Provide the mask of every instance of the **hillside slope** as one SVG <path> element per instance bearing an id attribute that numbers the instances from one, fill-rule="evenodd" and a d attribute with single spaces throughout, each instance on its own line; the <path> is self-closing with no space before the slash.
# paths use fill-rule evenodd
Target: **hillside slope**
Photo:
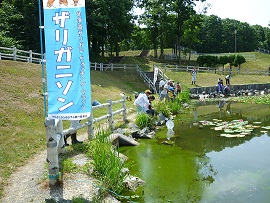
<path id="1" fill-rule="evenodd" d="M 3 187 L 10 174 L 19 166 L 23 165 L 25 161 L 41 150 L 46 148 L 45 138 L 44 117 L 44 105 L 42 93 L 42 78 L 41 65 L 22 62 L 4 60 L 0 60 L 0 133 L 1 140 L 0 145 L 0 195 L 1 197 Z M 105 72 L 91 71 L 92 93 L 92 100 L 97 100 L 105 103 L 108 99 L 117 100 L 121 99 L 120 93 L 123 92 L 128 95 L 132 95 L 134 91 L 143 91 L 146 87 L 138 75 L 133 71 L 119 72 L 121 71 L 109 71 Z M 129 101 L 128 106 L 133 104 Z"/>

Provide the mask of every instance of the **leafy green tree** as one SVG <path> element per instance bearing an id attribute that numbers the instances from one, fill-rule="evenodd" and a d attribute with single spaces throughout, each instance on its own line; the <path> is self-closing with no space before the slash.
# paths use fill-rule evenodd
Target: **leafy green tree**
<path id="1" fill-rule="evenodd" d="M 177 44 L 176 48 L 178 49 L 179 60 L 179 64 L 181 64 L 181 48 L 180 50 L 181 42 L 181 37 L 183 34 L 183 29 L 182 27 L 184 23 L 184 21 L 190 18 L 190 16 L 194 15 L 195 13 L 193 6 L 195 6 L 195 1 L 193 0 L 174 0 L 176 1 L 172 1 L 172 8 L 171 12 L 176 14 L 176 19 L 175 28 L 177 39 Z M 202 2 L 205 0 L 201 0 Z"/>
<path id="2" fill-rule="evenodd" d="M 16 46 L 19 48 L 23 47 L 20 45 L 22 40 L 20 36 L 20 30 L 22 30 L 23 18 L 23 16 L 17 11 L 16 7 L 15 7 L 7 1 L 3 1 L 1 5 L 0 12 L 0 33 L 1 39 L 0 43 L 4 46 Z"/>
<path id="3" fill-rule="evenodd" d="M 245 63 L 246 61 L 245 57 L 241 55 L 236 55 L 234 61 L 234 65 L 237 66 L 238 66 L 238 70 L 240 73 L 240 68 L 241 64 Z"/>
<path id="4" fill-rule="evenodd" d="M 188 55 L 189 53 L 188 62 L 188 66 L 189 64 L 191 55 L 191 51 L 194 43 L 199 43 L 198 35 L 200 31 L 200 30 L 199 26 L 202 20 L 201 17 L 201 15 L 196 15 L 196 14 L 192 16 L 189 19 L 184 22 L 183 27 L 184 32 L 183 35 L 183 40 L 186 44 L 188 48 Z"/>
<path id="5" fill-rule="evenodd" d="M 0 46 L 3 47 L 13 47 L 15 46 L 16 48 L 16 40 L 12 39 L 14 38 L 7 37 L 4 31 L 0 31 Z"/>
<path id="6" fill-rule="evenodd" d="M 133 27 L 131 23 L 132 17 L 131 13 L 130 12 L 133 6 L 133 4 L 132 0 L 114 0 L 107 2 L 107 6 L 109 18 L 108 25 L 108 37 L 110 45 L 115 48 L 116 54 L 116 56 L 119 56 L 119 51 L 120 53 L 119 46 L 119 42 L 123 41 L 125 39 L 131 38 L 130 37 Z"/>
<path id="7" fill-rule="evenodd" d="M 135 26 L 131 35 L 130 49 L 131 48 L 133 50 L 137 50 L 150 49 L 151 47 L 151 41 L 150 36 L 149 29 L 145 28 L 142 28 L 138 26 Z"/>
<path id="8" fill-rule="evenodd" d="M 222 48 L 222 40 L 223 42 L 222 35 L 222 31 L 223 33 L 222 26 L 222 21 L 218 16 L 212 15 L 210 16 L 204 16 L 204 20 L 200 27 L 200 35 L 199 33 L 201 43 L 197 47 L 197 51 L 203 53 L 220 53 L 223 51 Z"/>
<path id="9" fill-rule="evenodd" d="M 232 70 L 232 66 L 234 66 L 235 62 L 235 57 L 237 57 L 233 54 L 234 55 L 230 55 L 228 56 L 228 60 L 230 67 L 230 72 Z"/>
<path id="10" fill-rule="evenodd" d="M 207 56 L 205 55 L 201 55 L 197 57 L 197 62 L 199 66 L 203 67 L 207 62 Z"/>
<path id="11" fill-rule="evenodd" d="M 130 0 L 116 0 L 108 1 L 104 0 L 94 1 L 90 0 L 86 0 L 86 8 L 87 20 L 88 34 L 91 47 L 91 56 L 95 56 L 100 54 L 101 52 L 104 57 L 105 47 L 110 48 L 110 52 L 116 51 L 116 55 L 119 55 L 119 43 L 127 39 L 129 39 L 132 31 L 132 16 L 130 12 L 134 3 Z"/>
<path id="12" fill-rule="evenodd" d="M 237 52 L 244 52 L 253 51 L 257 48 L 255 32 L 254 31 L 248 23 L 237 22 L 236 28 L 237 32 L 236 37 L 237 48 Z"/>
<path id="13" fill-rule="evenodd" d="M 166 1 L 163 0 L 159 1 L 152 1 L 146 0 L 144 1 L 139 2 L 139 6 L 145 9 L 144 13 L 141 17 L 140 23 L 146 25 L 150 32 L 150 37 L 152 45 L 154 49 L 154 57 L 157 58 L 157 51 L 159 42 L 163 39 L 161 31 L 163 27 L 162 23 L 165 22 L 161 19 L 164 18 L 167 14 L 167 13 L 165 9 L 167 6 L 163 6 L 166 5 Z"/>
<path id="14" fill-rule="evenodd" d="M 207 58 L 206 65 L 209 67 L 215 67 L 218 63 L 218 57 L 217 56 L 210 55 L 206 56 Z"/>
<path id="15" fill-rule="evenodd" d="M 228 56 L 224 55 L 220 56 L 219 56 L 218 60 L 219 61 L 217 62 L 223 66 L 223 70 L 224 69 L 224 65 L 228 63 L 229 61 Z"/>
<path id="16" fill-rule="evenodd" d="M 263 48 L 267 49 L 265 42 L 266 41 L 266 37 L 263 27 L 260 25 L 254 25 L 250 27 L 254 30 L 253 31 L 255 36 L 255 42 L 257 46 Z"/>

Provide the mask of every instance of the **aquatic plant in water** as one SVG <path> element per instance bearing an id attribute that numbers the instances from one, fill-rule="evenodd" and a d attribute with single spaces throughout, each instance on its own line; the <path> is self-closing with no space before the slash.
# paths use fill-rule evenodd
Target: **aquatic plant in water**
<path id="1" fill-rule="evenodd" d="M 262 123 L 260 122 L 253 122 L 253 124 L 248 124 L 248 121 L 244 121 L 243 119 L 235 120 L 233 120 L 229 122 L 216 119 L 211 120 L 213 121 L 205 121 L 207 120 L 200 121 L 200 127 L 207 126 L 213 126 L 210 128 L 216 131 L 221 131 L 222 133 L 218 136 L 225 137 L 230 137 L 228 138 L 237 137 L 244 137 L 251 134 L 252 131 L 256 128 L 262 128 L 268 130 L 270 130 L 270 126 L 262 126 L 257 125 Z"/>

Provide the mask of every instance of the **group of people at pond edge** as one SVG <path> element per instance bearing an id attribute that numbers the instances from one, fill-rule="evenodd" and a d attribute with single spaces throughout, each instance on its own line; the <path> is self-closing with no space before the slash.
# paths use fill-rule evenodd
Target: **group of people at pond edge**
<path id="1" fill-rule="evenodd" d="M 158 90 L 159 96 L 159 100 L 162 101 L 165 99 L 168 101 L 173 100 L 175 96 L 181 92 L 181 86 L 179 82 L 175 85 L 173 80 L 167 80 L 161 79 L 159 83 L 159 92 Z M 146 113 L 153 116 L 154 114 L 154 110 L 151 102 L 155 100 L 155 98 L 150 90 L 144 90 L 146 91 L 141 93 L 137 95 L 136 95 L 135 99 L 134 104 L 137 108 L 137 113 Z"/>
<path id="2" fill-rule="evenodd" d="M 225 80 L 226 83 L 224 87 L 223 80 L 220 78 L 218 78 L 217 89 L 217 93 L 222 94 L 226 95 L 224 96 L 229 96 L 230 92 L 230 77 L 231 77 L 230 75 L 226 75 Z"/>
<path id="3" fill-rule="evenodd" d="M 159 83 L 159 93 L 160 101 L 164 101 L 162 100 L 167 99 L 168 101 L 173 100 L 175 96 L 181 92 L 181 86 L 179 82 L 175 85 L 174 80 L 172 80 L 168 79 L 167 81 L 163 79 L 161 79 Z"/>
<path id="4" fill-rule="evenodd" d="M 222 94 L 226 95 L 224 96 L 229 96 L 230 92 L 230 77 L 231 77 L 230 75 L 226 75 L 225 80 L 226 83 L 224 87 L 223 80 L 220 78 L 218 78 L 217 91 L 217 93 Z M 196 84 L 196 80 L 197 72 L 196 68 L 195 68 L 190 72 L 192 77 L 192 81 L 191 84 L 194 85 Z"/>

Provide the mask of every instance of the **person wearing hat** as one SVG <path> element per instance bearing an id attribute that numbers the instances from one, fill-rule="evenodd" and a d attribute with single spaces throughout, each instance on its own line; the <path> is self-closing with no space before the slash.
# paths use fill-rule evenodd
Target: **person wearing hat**
<path id="1" fill-rule="evenodd" d="M 149 90 L 145 90 L 145 92 L 144 93 L 140 93 L 136 99 L 135 98 L 134 104 L 137 108 L 137 112 L 138 114 L 141 113 L 145 113 L 147 109 L 146 110 L 146 106 L 149 106 L 150 104 L 149 99 L 148 97 L 153 93 Z"/>
<path id="2" fill-rule="evenodd" d="M 169 90 L 169 89 L 171 86 L 171 85 L 174 81 L 169 79 L 164 86 L 164 87 L 160 94 L 160 101 L 162 101 L 165 97 L 169 102 L 170 100 L 170 98 L 168 94 Z"/>
<path id="3" fill-rule="evenodd" d="M 191 72 L 192 78 L 192 86 L 194 84 L 195 86 L 196 80 L 197 71 L 195 67 Z"/>

